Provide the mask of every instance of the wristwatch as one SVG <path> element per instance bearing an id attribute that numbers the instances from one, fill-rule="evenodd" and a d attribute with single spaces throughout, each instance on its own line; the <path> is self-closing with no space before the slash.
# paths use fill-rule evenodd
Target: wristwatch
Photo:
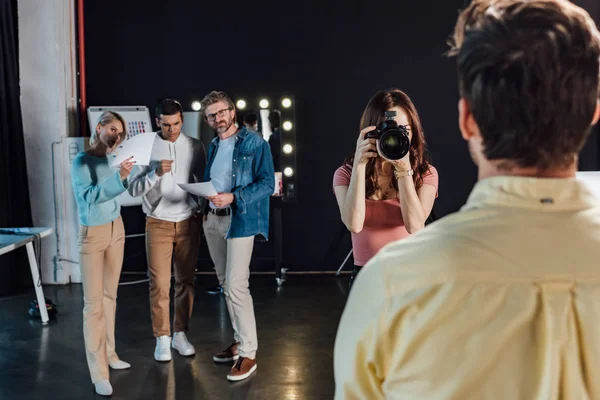
<path id="1" fill-rule="evenodd" d="M 407 170 L 394 170 L 394 175 L 396 179 L 407 176 L 413 176 L 414 174 L 413 170 L 411 169 Z"/>

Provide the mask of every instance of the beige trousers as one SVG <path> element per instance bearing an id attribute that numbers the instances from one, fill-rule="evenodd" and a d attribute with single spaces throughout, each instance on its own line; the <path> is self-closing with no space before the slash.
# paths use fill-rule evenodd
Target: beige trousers
<path id="1" fill-rule="evenodd" d="M 200 238 L 200 229 L 201 217 L 193 216 L 183 221 L 177 222 L 170 222 L 148 217 L 146 221 L 146 238 L 147 254 L 150 277 L 150 297 L 153 332 L 155 337 L 166 335 L 171 336 L 170 321 L 170 303 L 171 269 L 172 263 L 174 264 L 175 280 L 175 309 L 173 327 L 173 332 L 187 332 L 192 313 L 195 293 L 195 271 L 197 266 Z"/>
<path id="2" fill-rule="evenodd" d="M 213 261 L 218 279 L 224 291 L 227 306 L 234 333 L 234 340 L 239 343 L 238 352 L 239 356 L 255 359 L 258 345 L 253 300 L 249 290 L 250 264 L 254 242 L 254 236 L 238 238 L 225 239 L 230 223 L 230 216 L 217 216 L 209 212 L 203 226 L 209 252 Z"/>
<path id="3" fill-rule="evenodd" d="M 98 226 L 80 226 L 79 238 L 80 256 L 80 263 L 84 296 L 83 325 L 86 356 L 92 382 L 109 379 L 108 363 L 120 360 L 115 351 L 115 341 L 114 337 L 117 291 L 123 260 L 125 237 L 123 222 L 120 216 L 112 222 Z"/>

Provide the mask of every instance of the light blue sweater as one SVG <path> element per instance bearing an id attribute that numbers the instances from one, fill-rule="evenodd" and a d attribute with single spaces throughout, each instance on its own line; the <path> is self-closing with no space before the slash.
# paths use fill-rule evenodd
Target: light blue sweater
<path id="1" fill-rule="evenodd" d="M 73 161 L 71 171 L 73 189 L 78 209 L 80 224 L 86 226 L 99 226 L 113 221 L 120 216 L 120 204 L 116 197 L 127 189 L 127 181 L 122 181 L 117 170 L 109 167 L 109 158 L 89 155 L 84 152 L 79 152 Z"/>

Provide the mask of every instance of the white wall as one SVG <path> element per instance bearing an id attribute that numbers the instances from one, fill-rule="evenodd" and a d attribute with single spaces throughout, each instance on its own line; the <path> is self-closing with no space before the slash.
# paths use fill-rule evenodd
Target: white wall
<path id="1" fill-rule="evenodd" d="M 61 161 L 65 158 L 59 155 L 55 167 L 56 183 L 53 183 L 52 147 L 54 142 L 61 143 L 68 136 L 74 136 L 76 125 L 75 113 L 77 100 L 76 71 L 76 32 L 74 15 L 75 7 L 74 0 L 18 0 L 19 42 L 19 58 L 21 81 L 21 100 L 31 203 L 34 225 L 52 227 L 56 229 L 55 235 L 43 240 L 41 266 L 43 283 L 69 283 L 72 268 L 78 266 L 69 262 L 73 255 L 61 241 L 61 236 L 66 236 L 71 210 L 65 210 L 64 198 L 67 189 L 62 178 L 69 165 Z M 63 154 L 62 144 L 55 145 L 57 154 Z"/>

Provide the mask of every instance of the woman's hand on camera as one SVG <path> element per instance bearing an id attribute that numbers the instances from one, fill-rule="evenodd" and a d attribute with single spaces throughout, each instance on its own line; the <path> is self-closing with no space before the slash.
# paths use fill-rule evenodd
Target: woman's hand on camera
<path id="1" fill-rule="evenodd" d="M 396 160 L 390 160 L 391 163 L 396 171 L 404 171 L 412 169 L 410 146 L 408 152 L 402 159 Z M 409 136 L 409 138 L 409 144 L 411 141 Z"/>
<path id="2" fill-rule="evenodd" d="M 365 139 L 365 135 L 377 128 L 374 126 L 370 126 L 361 130 L 357 143 L 355 154 L 355 165 L 366 164 L 370 159 L 378 156 L 376 144 L 376 139 L 369 138 Z"/>
<path id="3" fill-rule="evenodd" d="M 404 171 L 409 170 L 412 168 L 410 160 L 410 151 L 409 151 L 406 156 L 399 160 L 390 160 L 390 162 L 396 171 Z"/>

